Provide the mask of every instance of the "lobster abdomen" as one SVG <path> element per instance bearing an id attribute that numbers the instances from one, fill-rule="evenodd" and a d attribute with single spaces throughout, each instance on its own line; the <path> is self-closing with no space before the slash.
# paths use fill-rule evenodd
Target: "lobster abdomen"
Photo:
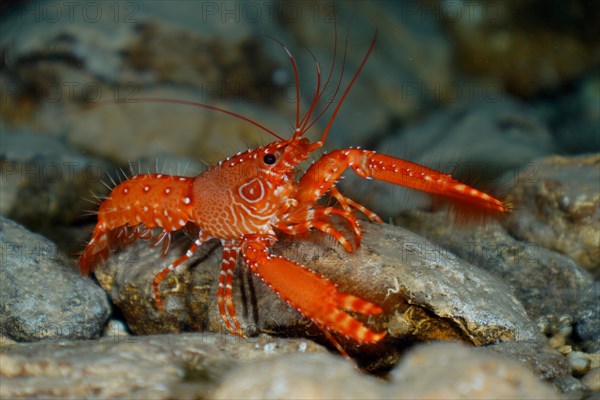
<path id="1" fill-rule="evenodd" d="M 183 228 L 191 218 L 192 193 L 191 186 L 194 178 L 172 176 L 159 174 L 142 174 L 133 177 L 117 185 L 103 202 L 98 212 L 98 221 L 91 239 L 79 260 L 82 273 L 87 274 L 105 261 L 110 251 L 146 235 L 148 229 L 159 227 L 168 233 Z"/>

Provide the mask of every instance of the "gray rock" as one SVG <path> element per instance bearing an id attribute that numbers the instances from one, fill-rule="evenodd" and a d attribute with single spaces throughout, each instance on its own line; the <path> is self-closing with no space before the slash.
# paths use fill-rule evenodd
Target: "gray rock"
<path id="1" fill-rule="evenodd" d="M 596 71 L 586 75 L 577 83 L 573 89 L 564 94 L 560 93 L 559 97 L 543 101 L 538 105 L 542 116 L 548 123 L 560 147 L 573 154 L 600 151 L 600 112 L 597 107 L 600 101 L 600 72 Z"/>
<path id="2" fill-rule="evenodd" d="M 80 153 L 59 139 L 27 131 L 17 131 L 3 128 L 0 138 L 0 157 L 2 161 L 2 184 L 0 188 L 0 213 L 29 227 L 40 230 L 55 230 L 55 224 L 68 224 L 82 219 L 85 210 L 93 209 L 90 192 L 100 194 L 106 191 L 101 181 L 106 180 L 105 173 L 109 167 L 109 163 Z"/>
<path id="3" fill-rule="evenodd" d="M 28 397 L 65 398 L 282 398 L 296 397 L 317 398 L 405 398 L 426 399 L 450 393 L 447 398 L 553 398 L 560 398 L 559 394 L 518 363 L 484 349 L 475 349 L 455 344 L 431 344 L 417 347 L 406 355 L 400 365 L 393 370 L 386 381 L 361 374 L 346 361 L 325 352 L 323 348 L 304 340 L 289 340 L 263 337 L 242 340 L 226 335 L 203 333 L 144 336 L 110 337 L 90 341 L 6 345 L 0 349 L 0 373 L 3 383 L 0 387 L 1 398 Z"/>
<path id="4" fill-rule="evenodd" d="M 512 398 L 516 399 L 529 398 L 559 399 L 563 397 L 549 385 L 540 381 L 534 374 L 516 361 L 488 353 L 485 349 L 474 349 L 449 343 L 437 343 L 420 346 L 411 351 L 397 368 L 393 370 L 391 379 L 396 390 L 395 395 L 390 397 L 405 399 L 429 399 L 434 398 L 465 399 L 478 398 L 485 399 Z"/>
<path id="5" fill-rule="evenodd" d="M 589 290 L 590 295 L 587 302 L 581 307 L 581 312 L 575 322 L 575 330 L 579 338 L 582 340 L 584 349 L 590 353 L 600 353 L 600 281 L 595 281 L 593 286 Z"/>
<path id="6" fill-rule="evenodd" d="M 387 381 L 379 380 L 369 376 L 359 375 L 346 363 L 327 354 L 291 354 L 276 358 L 257 361 L 238 367 L 226 375 L 213 396 L 218 399 L 239 398 L 276 399 L 293 397 L 298 398 L 391 399 L 426 399 L 437 398 L 460 399 L 532 398 L 561 399 L 561 395 L 549 385 L 536 378 L 534 374 L 518 363 L 498 355 L 456 344 L 439 343 L 420 346 L 409 352 L 402 361 L 391 373 Z"/>
<path id="7" fill-rule="evenodd" d="M 494 344 L 481 349 L 483 352 L 498 353 L 507 358 L 517 361 L 535 374 L 541 380 L 549 381 L 560 391 L 564 393 L 569 393 L 570 397 L 577 398 L 585 389 L 579 381 L 571 375 L 571 368 L 566 358 L 557 351 L 551 348 L 543 341 L 541 342 L 507 342 Z"/>
<path id="8" fill-rule="evenodd" d="M 69 339 L 87 339 L 99 337 L 111 310 L 106 294 L 91 279 L 82 277 L 72 265 L 67 265 L 67 261 L 58 251 L 55 245 L 39 235 L 34 234 L 10 220 L 0 216 L 0 244 L 2 260 L 0 268 L 0 320 L 1 334 L 19 341 L 27 341 Z"/>
<path id="9" fill-rule="evenodd" d="M 258 399 L 282 399 L 287 398 L 320 399 L 334 398 L 347 399 L 376 399 L 387 398 L 387 384 L 382 380 L 359 373 L 346 361 L 328 354 L 318 354 L 290 354 L 275 358 L 252 362 L 234 369 L 224 377 L 222 382 L 213 394 L 215 399 L 231 399 L 235 398 Z"/>
<path id="10" fill-rule="evenodd" d="M 3 116 L 12 125 L 25 129 L 35 129 L 56 137 L 64 138 L 81 149 L 125 165 L 130 161 L 165 153 L 215 162 L 236 151 L 266 140 L 270 135 L 247 122 L 220 113 L 182 105 L 136 104 L 140 98 L 171 98 L 196 101 L 224 107 L 254 119 L 264 121 L 272 130 L 291 133 L 288 116 L 280 117 L 281 112 L 286 110 L 293 116 L 294 104 L 282 95 L 284 82 L 277 86 L 272 78 L 279 66 L 267 52 L 264 40 L 251 35 L 258 25 L 243 19 L 235 24 L 217 17 L 204 19 L 203 23 L 181 20 L 191 16 L 205 15 L 207 11 L 198 3 L 164 5 L 159 2 L 132 5 L 127 11 L 99 3 L 94 7 L 103 17 L 91 24 L 82 17 L 81 10 L 72 12 L 68 25 L 62 18 L 51 22 L 45 18 L 23 21 L 19 17 L 7 18 L 5 31 L 0 43 L 7 50 L 6 65 L 0 78 L 7 89 L 3 101 Z M 263 105 L 278 102 L 279 114 Z M 29 10 L 34 14 L 46 10 L 38 5 Z M 286 53 L 277 46 L 273 46 L 281 56 Z M 106 17 L 114 11 L 116 20 Z M 285 66 L 289 68 L 289 61 L 284 57 Z"/>
<path id="11" fill-rule="evenodd" d="M 519 173 L 512 191 L 512 200 L 517 211 L 507 222 L 508 231 L 517 238 L 555 250 L 567 255 L 596 275 L 600 277 L 600 154 L 569 157 L 555 156 L 532 161 L 529 167 Z"/>
<path id="12" fill-rule="evenodd" d="M 2 380 L 0 387 L 0 398 L 32 397 L 55 398 L 89 398 L 93 399 L 116 398 L 161 399 L 184 398 L 207 398 L 226 372 L 241 363 L 259 359 L 266 359 L 290 352 L 324 352 L 323 348 L 302 340 L 288 340 L 268 338 L 260 338 L 241 340 L 219 335 L 203 333 L 133 337 L 108 337 L 93 341 L 81 341 L 50 343 L 20 344 L 5 346 L 0 349 L 0 376 Z"/>
<path id="13" fill-rule="evenodd" d="M 555 333 L 577 321 L 589 305 L 593 281 L 593 277 L 570 258 L 538 245 L 518 241 L 513 238 L 498 224 L 477 227 L 473 226 L 458 227 L 448 223 L 448 216 L 441 213 L 410 212 L 397 219 L 398 223 L 428 238 L 443 248 L 448 250 L 494 275 L 509 285 L 517 298 L 522 302 L 528 314 L 544 333 Z"/>
<path id="14" fill-rule="evenodd" d="M 515 340 L 538 340 L 538 335 L 519 302 L 510 294 L 510 289 L 483 271 L 438 248 L 432 251 L 433 244 L 403 229 L 388 225 L 363 222 L 364 236 L 361 248 L 353 254 L 347 254 L 343 248 L 315 232 L 302 239 L 284 239 L 274 246 L 274 253 L 287 257 L 331 279 L 341 290 L 367 299 L 381 305 L 385 311 L 383 316 L 370 319 L 367 323 L 375 331 L 388 330 L 391 340 L 461 340 L 479 345 Z M 112 256 L 106 266 L 97 270 L 96 275 L 116 306 L 122 310 L 132 332 L 142 334 L 188 330 L 223 332 L 224 326 L 217 312 L 216 295 L 220 261 L 220 246 L 213 242 L 203 247 L 204 255 L 196 256 L 190 263 L 167 276 L 160 288 L 167 312 L 161 314 L 156 308 L 151 284 L 155 274 L 162 269 L 161 265 L 185 251 L 188 243 L 175 242 L 167 260 L 161 261 L 156 251 L 148 248 L 147 243 L 137 243 Z M 240 322 L 246 334 L 251 335 L 261 332 L 279 335 L 323 338 L 320 333 L 261 281 L 250 276 L 246 269 L 239 268 L 234 280 L 234 302 Z M 381 347 L 356 349 L 354 343 L 339 338 L 350 353 L 373 351 L 388 363 L 394 363 L 399 350 L 388 342 Z"/>
<path id="15" fill-rule="evenodd" d="M 444 15 L 445 25 L 455 47 L 457 62 L 464 73 L 486 77 L 502 83 L 506 90 L 525 98 L 540 97 L 569 86 L 579 77 L 589 71 L 597 70 L 600 47 L 597 42 L 590 41 L 589 37 L 598 33 L 597 26 L 593 21 L 600 11 L 598 4 L 594 2 L 576 1 L 568 5 L 556 3 L 540 3 L 536 1 L 519 1 L 498 5 L 497 12 L 492 18 L 487 7 L 477 7 L 470 11 L 467 3 L 460 3 L 453 7 L 439 6 L 440 13 Z"/>
<path id="16" fill-rule="evenodd" d="M 588 372 L 582 379 L 582 383 L 588 387 L 588 388 L 594 392 L 596 392 L 596 394 L 600 392 L 600 368 L 595 368 Z"/>

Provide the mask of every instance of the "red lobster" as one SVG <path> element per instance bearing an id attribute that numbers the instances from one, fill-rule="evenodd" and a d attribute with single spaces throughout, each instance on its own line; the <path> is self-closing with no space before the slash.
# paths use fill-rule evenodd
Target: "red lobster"
<path id="1" fill-rule="evenodd" d="M 353 213 L 355 209 L 366 215 L 371 221 L 382 222 L 376 214 L 341 194 L 334 186 L 344 171 L 350 167 L 359 177 L 382 180 L 453 199 L 485 212 L 500 214 L 507 211 L 507 206 L 493 197 L 457 181 L 450 176 L 423 166 L 371 151 L 352 148 L 330 152 L 312 164 L 298 181 L 294 178 L 296 167 L 324 144 L 337 113 L 368 59 L 377 38 L 376 33 L 370 46 L 332 113 L 320 140 L 312 143 L 303 136 L 322 115 L 332 102 L 311 121 L 312 113 L 326 90 L 321 88 L 321 72 L 316 61 L 317 85 L 310 108 L 301 120 L 298 70 L 294 58 L 284 46 L 293 68 L 297 93 L 295 130 L 291 138 L 285 139 L 254 121 L 233 112 L 201 103 L 167 99 L 143 99 L 147 102 L 165 102 L 193 105 L 231 115 L 254 124 L 278 139 L 265 146 L 239 153 L 222 161 L 193 178 L 155 174 L 141 174 L 130 178 L 117 185 L 100 205 L 97 224 L 92 236 L 79 261 L 82 273 L 88 274 L 108 257 L 110 250 L 139 238 L 151 239 L 153 227 L 162 229 L 156 243 L 163 241 L 163 253 L 168 250 L 171 233 L 190 223 L 200 228 L 198 237 L 186 253 L 156 275 L 153 283 L 156 305 L 162 312 L 163 306 L 159 291 L 160 282 L 172 271 L 191 257 L 204 242 L 217 237 L 223 246 L 217 298 L 219 314 L 231 334 L 243 336 L 232 301 L 233 273 L 240 254 L 244 264 L 248 267 L 290 304 L 315 323 L 343 355 L 348 356 L 329 330 L 346 336 L 359 343 L 378 343 L 387 332 L 374 332 L 345 311 L 366 315 L 380 314 L 383 310 L 373 303 L 348 293 L 341 293 L 331 281 L 295 262 L 270 253 L 269 249 L 277 240 L 277 233 L 298 236 L 314 228 L 333 237 L 350 253 L 355 248 L 345 236 L 332 225 L 331 217 L 336 216 L 346 221 L 354 232 L 354 246 L 358 247 L 362 235 L 360 226 Z M 325 194 L 336 198 L 339 207 L 317 205 Z"/>

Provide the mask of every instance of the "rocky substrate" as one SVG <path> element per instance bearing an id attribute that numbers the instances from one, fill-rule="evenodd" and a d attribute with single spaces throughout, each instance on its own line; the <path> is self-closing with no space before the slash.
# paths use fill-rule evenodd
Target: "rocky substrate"
<path id="1" fill-rule="evenodd" d="M 556 399 L 563 398 L 551 385 L 542 382 L 529 370 L 518 362 L 485 350 L 449 343 L 421 345 L 407 354 L 401 363 L 384 378 L 369 376 L 358 371 L 349 363 L 307 340 L 264 337 L 242 340 L 211 333 L 105 337 L 97 341 L 53 342 L 4 346 L 0 355 L 0 375 L 3 381 L 0 390 L 1 398 L 33 397 L 56 398 L 148 398 L 159 399 L 182 398 L 324 398 L 373 399 L 392 398 L 411 399 L 448 398 L 537 398 Z"/>

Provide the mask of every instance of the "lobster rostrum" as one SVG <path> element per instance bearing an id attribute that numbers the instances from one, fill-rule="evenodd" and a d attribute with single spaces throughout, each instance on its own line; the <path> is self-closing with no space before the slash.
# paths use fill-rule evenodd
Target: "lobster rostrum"
<path id="1" fill-rule="evenodd" d="M 485 193 L 454 180 L 451 176 L 414 163 L 366 150 L 351 148 L 329 152 L 313 163 L 300 178 L 296 177 L 296 167 L 324 144 L 336 116 L 372 51 L 377 37 L 376 33 L 369 48 L 336 105 L 320 139 L 311 143 L 304 135 L 334 102 L 330 102 L 313 118 L 317 106 L 325 91 L 321 86 L 321 71 L 315 59 L 317 83 L 310 108 L 301 119 L 299 80 L 296 61 L 284 46 L 293 68 L 297 93 L 295 130 L 291 138 L 285 139 L 249 118 L 211 105 L 179 100 L 146 98 L 141 101 L 186 104 L 228 114 L 254 124 L 278 139 L 265 146 L 239 153 L 222 161 L 194 177 L 175 176 L 160 174 L 138 174 L 115 186 L 99 207 L 98 220 L 91 238 L 79 260 L 82 273 L 88 274 L 105 261 L 111 251 L 138 239 L 151 239 L 155 227 L 160 230 L 154 245 L 162 243 L 163 255 L 168 251 L 171 233 L 191 223 L 199 228 L 198 236 L 186 253 L 156 274 L 153 283 L 156 306 L 164 310 L 159 288 L 164 278 L 193 255 L 202 244 L 212 239 L 219 239 L 222 245 L 222 261 L 217 295 L 219 314 L 231 334 L 244 336 L 233 305 L 233 273 L 239 259 L 292 306 L 315 323 L 343 355 L 348 356 L 330 331 L 344 335 L 359 343 L 378 343 L 387 333 L 373 331 L 348 312 L 367 316 L 383 313 L 379 306 L 352 294 L 340 292 L 334 283 L 294 261 L 272 254 L 269 249 L 278 239 L 278 235 L 298 236 L 315 229 L 332 237 L 350 253 L 360 245 L 362 231 L 354 213 L 356 209 L 375 222 L 383 222 L 375 213 L 341 194 L 335 184 L 349 167 L 360 177 L 386 181 L 454 200 L 482 213 L 501 214 L 509 210 L 502 202 Z M 353 232 L 353 238 L 335 228 L 332 222 L 334 216 L 346 222 Z M 337 206 L 322 206 L 317 202 L 326 194 L 337 201 Z M 333 64 L 324 88 L 332 77 Z"/>

